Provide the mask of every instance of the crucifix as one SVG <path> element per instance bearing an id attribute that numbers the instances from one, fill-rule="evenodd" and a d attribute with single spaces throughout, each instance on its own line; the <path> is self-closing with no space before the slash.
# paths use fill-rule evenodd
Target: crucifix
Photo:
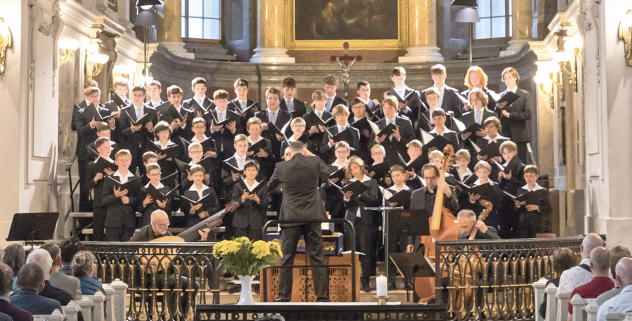
<path id="1" fill-rule="evenodd" d="M 350 76 L 349 72 L 351 67 L 356 61 L 361 61 L 363 56 L 349 56 L 349 43 L 344 41 L 343 46 L 343 56 L 331 56 L 331 61 L 337 61 L 343 72 L 342 79 L 344 83 L 344 95 L 346 99 L 348 96 L 348 90 L 349 86 Z"/>

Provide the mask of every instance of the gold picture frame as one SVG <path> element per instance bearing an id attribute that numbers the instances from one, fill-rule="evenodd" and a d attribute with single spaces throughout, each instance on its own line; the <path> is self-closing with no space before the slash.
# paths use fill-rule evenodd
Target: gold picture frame
<path id="1" fill-rule="evenodd" d="M 308 0 L 285 0 L 284 4 L 285 6 L 285 42 L 287 50 L 339 50 L 343 47 L 343 43 L 348 42 L 350 50 L 405 50 L 408 46 L 408 0 L 391 0 L 398 3 L 398 39 L 382 39 L 360 40 L 352 39 L 330 40 L 296 40 L 295 11 L 297 1 L 310 1 Z"/>

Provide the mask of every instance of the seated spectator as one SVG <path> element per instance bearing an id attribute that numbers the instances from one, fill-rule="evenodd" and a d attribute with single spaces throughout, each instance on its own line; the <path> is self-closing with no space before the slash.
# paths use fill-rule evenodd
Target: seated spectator
<path id="1" fill-rule="evenodd" d="M 59 245 L 61 252 L 61 266 L 59 270 L 60 273 L 70 276 L 73 276 L 71 265 L 75 254 L 83 250 L 83 246 L 80 241 L 77 237 L 72 237 L 74 238 L 63 240 Z"/>
<path id="2" fill-rule="evenodd" d="M 19 291 L 16 281 L 20 270 L 25 264 L 25 252 L 23 246 L 19 244 L 12 244 L 5 249 L 5 253 L 3 259 L 3 263 L 7 264 L 12 269 L 13 273 L 13 285 L 12 287 L 13 291 Z"/>
<path id="3" fill-rule="evenodd" d="M 12 290 L 13 284 L 13 272 L 11 267 L 4 263 L 0 263 L 0 312 L 8 315 L 15 321 L 33 321 L 33 317 L 31 313 L 27 311 L 14 306 L 10 304 L 10 299 L 9 295 Z"/>
<path id="4" fill-rule="evenodd" d="M 584 237 L 581 246 L 580 244 L 581 258 L 580 265 L 572 268 L 563 272 L 560 278 L 559 287 L 562 287 L 571 293 L 576 288 L 589 282 L 592 278 L 592 272 L 590 266 L 590 253 L 595 248 L 603 246 L 603 239 L 598 234 L 590 233 Z"/>
<path id="5" fill-rule="evenodd" d="M 579 294 L 584 299 L 593 299 L 602 294 L 614 288 L 614 283 L 609 276 L 609 272 L 610 254 L 608 250 L 602 247 L 597 247 L 591 251 L 590 260 L 590 265 L 592 272 L 592 277 L 591 281 L 584 285 L 577 287 L 571 294 L 571 299 L 575 294 Z M 568 308 L 569 312 L 568 319 L 570 321 L 573 310 L 572 306 L 569 301 Z"/>
<path id="6" fill-rule="evenodd" d="M 62 264 L 61 256 L 61 252 L 60 247 L 53 243 L 48 243 L 41 246 L 41 248 L 49 252 L 53 261 L 53 272 L 50 277 L 50 283 L 54 286 L 63 290 L 71 294 L 75 300 L 81 300 L 82 298 L 80 285 L 80 281 L 76 278 L 59 272 Z"/>
<path id="7" fill-rule="evenodd" d="M 604 302 L 617 295 L 621 292 L 621 288 L 617 281 L 616 274 L 616 266 L 620 259 L 626 257 L 632 257 L 631 252 L 626 248 L 622 246 L 616 246 L 610 250 L 610 266 L 612 278 L 615 283 L 615 288 L 598 296 L 596 300 L 596 304 L 599 305 L 603 304 Z"/>
<path id="8" fill-rule="evenodd" d="M 53 261 L 50 255 L 46 250 L 42 249 L 35 249 L 29 253 L 27 258 L 26 263 L 35 263 L 39 265 L 45 272 L 45 284 L 44 288 L 37 295 L 53 299 L 59 302 L 62 306 L 66 306 L 74 298 L 69 293 L 52 285 L 49 280 L 51 275 L 53 271 Z"/>
<path id="9" fill-rule="evenodd" d="M 79 279 L 82 295 L 94 295 L 98 291 L 104 292 L 102 285 L 94 275 L 95 269 L 94 265 L 95 257 L 91 252 L 85 251 L 80 251 L 73 257 L 72 266 L 73 275 Z"/>
<path id="10" fill-rule="evenodd" d="M 558 287 L 559 285 L 560 277 L 563 272 L 577 265 L 577 257 L 574 251 L 569 248 L 560 248 L 555 251 L 553 255 L 552 268 L 555 273 L 556 278 L 547 281 L 546 286 L 552 284 Z M 539 312 L 542 318 L 545 318 L 546 314 L 546 309 L 547 295 L 545 292 L 543 301 L 539 308 Z"/>
<path id="11" fill-rule="evenodd" d="M 17 282 L 18 287 L 20 288 L 18 292 L 14 293 L 10 296 L 10 303 L 17 307 L 25 310 L 34 315 L 45 314 L 50 314 L 56 309 L 62 311 L 59 301 L 41 296 L 37 295 L 44 289 L 45 283 L 45 271 L 41 266 L 35 263 L 27 263 L 19 272 Z"/>
<path id="12" fill-rule="evenodd" d="M 616 313 L 625 313 L 632 312 L 632 258 L 625 257 L 619 260 L 616 267 L 617 282 L 621 288 L 620 294 L 604 302 L 599 308 L 597 316 L 597 321 L 606 321 L 605 316 L 609 309 L 613 308 Z"/>

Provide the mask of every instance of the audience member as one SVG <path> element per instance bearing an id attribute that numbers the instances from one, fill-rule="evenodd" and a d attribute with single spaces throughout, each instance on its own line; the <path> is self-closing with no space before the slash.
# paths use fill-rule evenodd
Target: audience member
<path id="1" fill-rule="evenodd" d="M 609 272 L 610 254 L 607 249 L 600 247 L 592 249 L 590 256 L 590 265 L 592 272 L 592 277 L 591 281 L 584 285 L 577 287 L 571 294 L 571 299 L 575 294 L 579 294 L 584 299 L 594 299 L 600 295 L 614 288 L 614 283 L 609 276 Z M 568 308 L 569 314 L 567 319 L 571 320 L 571 316 L 573 312 L 573 307 L 569 301 Z"/>
<path id="2" fill-rule="evenodd" d="M 75 300 L 81 300 L 82 298 L 80 284 L 79 280 L 76 278 L 59 272 L 62 263 L 61 256 L 61 252 L 60 247 L 53 243 L 48 243 L 41 246 L 41 248 L 47 250 L 51 256 L 53 260 L 53 272 L 50 277 L 50 283 L 54 286 L 63 290 L 69 293 L 73 296 Z"/>
<path id="3" fill-rule="evenodd" d="M 5 250 L 5 254 L 3 258 L 3 263 L 7 264 L 12 269 L 13 273 L 13 287 L 12 285 L 13 292 L 19 290 L 16 281 L 20 270 L 25 264 L 25 252 L 23 246 L 19 244 L 10 244 Z"/>
<path id="4" fill-rule="evenodd" d="M 606 321 L 605 316 L 609 309 L 609 308 L 613 308 L 616 313 L 623 313 L 632 312 L 632 258 L 626 257 L 620 259 L 616 266 L 617 283 L 620 285 L 621 293 L 605 302 L 599 308 L 597 318 L 598 321 Z"/>
<path id="5" fill-rule="evenodd" d="M 72 267 L 73 275 L 80 280 L 81 291 L 82 295 L 94 295 L 98 291 L 105 293 L 103 289 L 102 285 L 94 275 L 95 270 L 94 265 L 95 258 L 93 254 L 87 251 L 79 251 L 74 257 L 72 263 Z"/>
<path id="6" fill-rule="evenodd" d="M 553 254 L 552 268 L 555 273 L 556 278 L 547 281 L 546 286 L 552 284 L 558 287 L 559 285 L 561 275 L 564 271 L 568 270 L 577 265 L 577 257 L 574 251 L 569 248 L 560 248 L 555 250 Z M 539 312 L 542 318 L 545 318 L 546 310 L 547 295 L 545 292 L 543 301 L 539 308 Z"/>
<path id="7" fill-rule="evenodd" d="M 45 287 L 45 271 L 38 263 L 29 263 L 20 269 L 18 276 L 17 283 L 20 290 L 10 296 L 10 303 L 15 306 L 30 312 L 32 315 L 45 314 L 50 314 L 56 309 L 62 311 L 60 303 L 53 299 L 38 295 Z"/>
<path id="8" fill-rule="evenodd" d="M 63 306 L 65 306 L 74 299 L 69 293 L 52 285 L 50 281 L 50 277 L 53 272 L 53 260 L 50 255 L 49 252 L 43 249 L 35 249 L 29 253 L 26 263 L 35 263 L 42 267 L 45 272 L 45 285 L 38 295 L 56 300 Z"/>
<path id="9" fill-rule="evenodd" d="M 581 255 L 582 259 L 579 266 L 575 266 L 568 270 L 563 272 L 560 278 L 559 287 L 562 287 L 571 293 L 576 288 L 589 282 L 592 278 L 592 272 L 590 266 L 590 253 L 594 248 L 603 246 L 603 239 L 597 234 L 591 233 L 585 236 L 580 247 Z"/>
<path id="10" fill-rule="evenodd" d="M 611 276 L 615 283 L 616 287 L 598 296 L 596 300 L 596 304 L 599 305 L 603 304 L 604 302 L 617 295 L 621 292 L 621 287 L 619 283 L 618 285 L 616 274 L 616 266 L 620 259 L 626 257 L 630 258 L 632 255 L 630 251 L 626 247 L 620 246 L 614 246 L 610 251 L 610 262 Z"/>
<path id="11" fill-rule="evenodd" d="M 31 313 L 27 311 L 14 306 L 10 303 L 10 299 L 9 295 L 12 290 L 13 284 L 13 272 L 11 267 L 4 263 L 0 263 L 0 312 L 8 315 L 15 321 L 33 321 L 33 317 Z"/>
<path id="12" fill-rule="evenodd" d="M 59 245 L 61 252 L 61 266 L 59 270 L 60 273 L 70 276 L 73 276 L 71 265 L 75 254 L 83 250 L 83 246 L 78 238 L 74 237 L 73 238 L 64 240 Z"/>

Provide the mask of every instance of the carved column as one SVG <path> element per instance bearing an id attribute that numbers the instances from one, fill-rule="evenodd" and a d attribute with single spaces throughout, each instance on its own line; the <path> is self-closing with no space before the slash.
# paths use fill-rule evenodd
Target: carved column
<path id="1" fill-rule="evenodd" d="M 501 56 L 506 56 L 514 54 L 520 51 L 521 48 L 530 40 L 532 40 L 532 32 L 533 20 L 532 5 L 531 1 L 517 0 L 512 0 L 512 40 L 509 41 L 509 46 L 505 51 L 501 51 Z"/>
<path id="2" fill-rule="evenodd" d="M 409 47 L 405 56 L 399 58 L 399 62 L 420 62 L 435 61 L 439 62 L 444 60 L 437 45 L 437 37 L 436 0 L 409 0 L 409 17 L 408 21 Z"/>
<path id="3" fill-rule="evenodd" d="M 181 27 L 181 0 L 164 0 L 164 17 L 161 23 L 156 26 L 157 32 L 157 39 L 160 44 L 168 49 L 172 53 L 183 58 L 194 59 L 194 54 L 186 51 L 181 35 L 182 34 Z"/>
<path id="4" fill-rule="evenodd" d="M 250 62 L 257 63 L 295 63 L 295 58 L 287 56 L 287 49 L 285 49 L 285 36 L 284 23 L 285 13 L 284 0 L 258 0 L 257 13 L 258 30 L 257 37 L 257 48 L 254 50 L 255 54 L 251 57 Z"/>

